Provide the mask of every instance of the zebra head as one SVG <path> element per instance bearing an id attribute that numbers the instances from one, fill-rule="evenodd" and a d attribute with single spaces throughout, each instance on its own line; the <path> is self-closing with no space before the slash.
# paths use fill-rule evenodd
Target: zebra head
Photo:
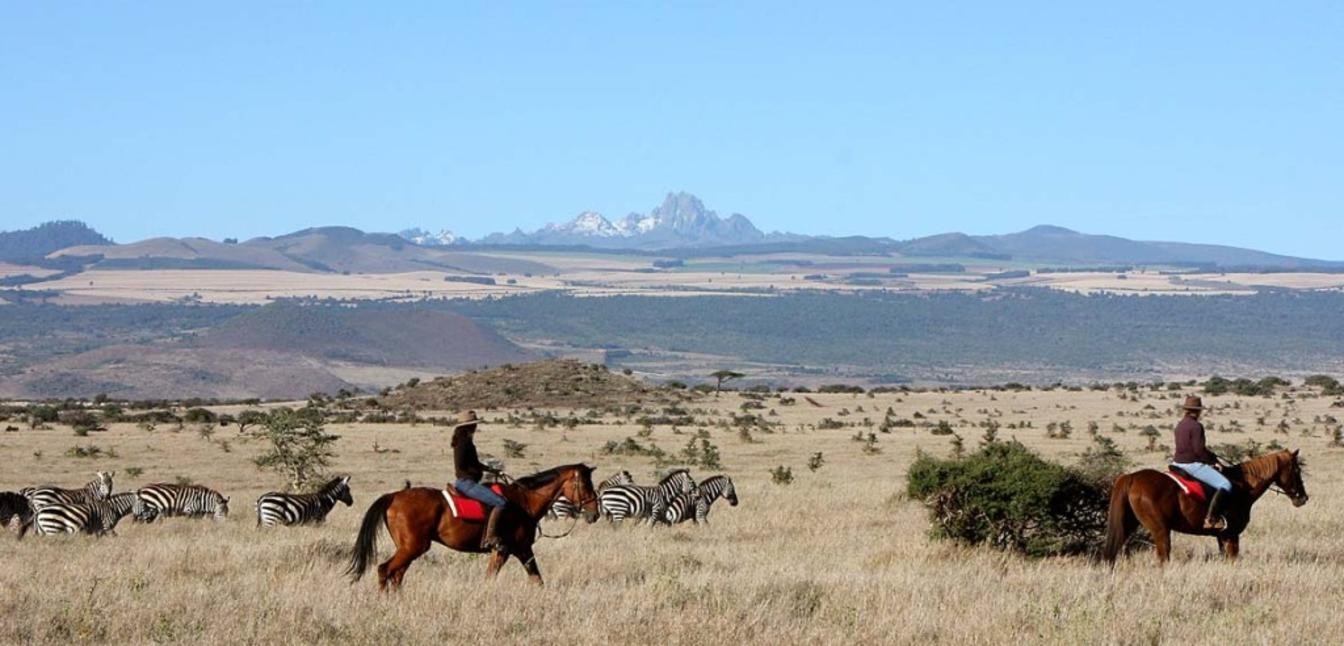
<path id="1" fill-rule="evenodd" d="M 739 502 L 732 479 L 724 475 L 724 488 L 720 495 L 728 501 L 731 506 L 737 506 Z"/>
<path id="2" fill-rule="evenodd" d="M 343 502 L 348 506 L 353 506 L 353 500 L 352 493 L 349 487 L 350 475 L 345 475 L 334 480 L 328 485 L 335 501 Z"/>
<path id="3" fill-rule="evenodd" d="M 91 491 L 97 499 L 107 499 L 112 495 L 113 487 L 113 477 L 116 472 L 100 472 L 96 473 L 95 479 L 91 484 L 93 488 Z"/>
<path id="4" fill-rule="evenodd" d="M 214 519 L 217 521 L 221 521 L 226 520 L 229 512 L 229 506 L 228 508 L 229 499 L 221 494 L 213 492 L 215 499 L 215 504 Z"/>

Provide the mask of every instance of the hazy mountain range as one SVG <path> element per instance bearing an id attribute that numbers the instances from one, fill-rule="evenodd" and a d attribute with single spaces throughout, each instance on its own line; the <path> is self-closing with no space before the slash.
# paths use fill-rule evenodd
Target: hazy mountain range
<path id="1" fill-rule="evenodd" d="M 0 262 L 52 266 L 71 271 L 84 267 L 153 269 L 174 268 L 231 269 L 271 269 L 296 271 L 377 273 L 430 270 L 472 273 L 550 273 L 552 268 L 540 262 L 497 256 L 490 252 L 564 248 L 681 257 L 793 252 L 832 255 L 876 255 L 984 259 L 1060 266 L 1173 265 L 1219 268 L 1342 270 L 1344 262 L 1300 258 L 1229 246 L 1134 240 L 1114 236 L 1088 234 L 1045 224 L 1021 232 L 998 235 L 972 235 L 956 232 L 906 240 L 863 236 L 836 237 L 764 232 L 738 212 L 723 218 L 689 193 L 671 193 L 647 214 L 633 213 L 614 221 L 594 212 L 583 212 L 567 222 L 550 224 L 531 232 L 494 233 L 474 242 L 446 230 L 406 229 L 398 234 L 370 233 L 347 227 L 315 227 L 276 237 L 218 241 L 201 238 L 155 238 L 118 245 L 78 221 L 51 222 L 26 231 L 0 232 Z"/>

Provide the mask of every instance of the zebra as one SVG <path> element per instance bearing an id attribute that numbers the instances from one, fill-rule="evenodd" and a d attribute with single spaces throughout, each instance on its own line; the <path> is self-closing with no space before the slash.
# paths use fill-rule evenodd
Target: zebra
<path id="1" fill-rule="evenodd" d="M 643 486 L 631 484 L 611 486 L 599 494 L 600 507 L 601 513 L 613 522 L 619 522 L 628 517 L 641 519 L 661 517 L 668 502 L 679 493 L 693 489 L 695 482 L 686 469 L 679 469 L 670 473 L 655 486 Z"/>
<path id="2" fill-rule="evenodd" d="M 11 492 L 0 492 L 0 528 L 6 528 L 17 532 L 19 539 L 23 538 L 31 524 L 33 515 L 32 508 L 27 498 L 19 493 Z"/>
<path id="3" fill-rule="evenodd" d="M 578 506 L 568 500 L 565 496 L 560 495 L 548 510 L 547 516 L 553 519 L 565 519 L 579 516 L 580 511 Z M 634 478 L 628 471 L 623 470 L 598 484 L 597 489 L 598 493 L 614 485 L 629 484 L 634 484 Z"/>
<path id="4" fill-rule="evenodd" d="M 135 492 L 125 492 L 100 500 L 94 500 L 78 503 L 52 503 L 35 512 L 33 523 L 36 533 L 42 535 L 84 533 L 98 535 L 111 534 L 115 535 L 115 527 L 123 516 L 134 511 L 139 512 L 139 498 Z"/>
<path id="5" fill-rule="evenodd" d="M 353 498 L 349 486 L 350 475 L 333 478 L 315 493 L 303 494 L 289 494 L 273 492 L 262 495 L 256 503 L 257 527 L 280 525 L 321 524 L 337 502 L 343 502 L 348 506 L 353 505 Z"/>
<path id="6" fill-rule="evenodd" d="M 46 506 L 59 503 L 69 504 L 87 502 L 107 499 L 112 493 L 114 472 L 97 472 L 95 478 L 80 489 L 69 489 L 48 485 L 25 488 L 19 492 L 28 500 L 33 511 L 37 511 Z"/>
<path id="7" fill-rule="evenodd" d="M 661 520 L 671 525 L 691 520 L 698 524 L 706 522 L 712 504 L 721 497 L 727 500 L 731 506 L 737 506 L 739 502 L 735 491 L 735 487 L 730 477 L 723 475 L 715 475 L 698 484 L 694 493 L 684 493 L 670 502 Z"/>
<path id="8" fill-rule="evenodd" d="M 167 483 L 158 483 L 141 487 L 136 493 L 140 500 L 144 510 L 142 514 L 137 514 L 137 521 L 150 522 L 155 518 L 178 516 L 197 517 L 211 515 L 217 520 L 226 520 L 228 513 L 228 498 L 213 490 L 199 485 L 183 485 Z"/>

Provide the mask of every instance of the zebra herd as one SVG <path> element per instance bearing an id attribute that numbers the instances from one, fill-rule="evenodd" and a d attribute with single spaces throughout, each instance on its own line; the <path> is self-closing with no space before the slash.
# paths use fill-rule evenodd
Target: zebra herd
<path id="1" fill-rule="evenodd" d="M 80 488 L 70 489 L 49 485 L 29 487 L 16 492 L 0 492 L 0 527 L 16 531 L 21 539 L 28 530 L 40 535 L 69 534 L 115 535 L 115 527 L 129 514 L 135 522 L 150 523 L 165 517 L 209 517 L 223 521 L 229 516 L 229 498 L 212 489 L 198 485 L 160 483 L 147 485 L 132 491 L 113 493 L 113 472 L 98 472 L 93 480 Z M 667 473 L 656 485 L 638 485 L 628 471 L 621 471 L 597 486 L 601 515 L 616 523 L 629 518 L 652 524 L 706 523 L 711 507 L 720 497 L 736 507 L 738 500 L 731 477 L 718 474 L 697 483 L 686 468 Z M 336 504 L 354 505 L 348 476 L 337 476 L 311 494 L 265 493 L 256 502 L 257 527 L 322 524 Z M 548 512 L 552 518 L 574 518 L 580 514 L 577 505 L 561 497 Z"/>
<path id="2" fill-rule="evenodd" d="M 727 500 L 732 507 L 739 503 L 731 477 L 724 475 L 716 475 L 697 483 L 687 469 L 677 469 L 664 476 L 655 486 L 636 485 L 629 471 L 621 471 L 598 485 L 599 510 L 602 516 L 613 522 L 621 522 L 628 518 L 652 524 L 678 524 L 689 520 L 698 524 L 707 522 L 710 510 L 714 502 L 721 498 Z M 550 514 L 553 518 L 573 518 L 579 514 L 577 506 L 562 497 L 551 507 Z"/>
<path id="3" fill-rule="evenodd" d="M 81 488 L 70 489 L 47 485 L 23 488 L 18 492 L 0 492 L 0 527 L 16 531 L 20 539 L 30 530 L 39 535 L 70 534 L 114 535 L 117 524 L 129 514 L 136 522 L 149 523 L 164 517 L 211 517 L 222 522 L 229 515 L 229 498 L 214 490 L 200 485 L 161 483 L 146 485 L 134 491 L 113 494 L 113 472 L 98 472 L 94 479 Z M 273 491 L 260 497 L 256 504 L 257 526 L 320 524 L 338 501 L 353 505 L 348 476 L 338 476 L 312 494 L 289 494 Z"/>

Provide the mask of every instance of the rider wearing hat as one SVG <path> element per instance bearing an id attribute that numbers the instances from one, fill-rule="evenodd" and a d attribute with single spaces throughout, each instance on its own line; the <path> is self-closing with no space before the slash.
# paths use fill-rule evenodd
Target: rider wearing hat
<path id="1" fill-rule="evenodd" d="M 1175 428 L 1175 447 L 1173 463 L 1191 476 L 1213 488 L 1214 492 L 1209 504 L 1204 524 L 1206 529 L 1224 529 L 1223 511 L 1232 488 L 1231 482 L 1216 468 L 1218 458 L 1206 447 L 1205 430 L 1199 419 L 1204 409 L 1199 396 L 1187 396 L 1182 407 L 1185 415 Z"/>
<path id="2" fill-rule="evenodd" d="M 480 462 L 473 438 L 480 420 L 474 411 L 468 411 L 459 415 L 453 433 L 451 444 L 453 448 L 456 481 L 453 486 L 460 494 L 483 503 L 491 509 L 481 546 L 485 549 L 498 550 L 503 546 L 498 533 L 499 520 L 508 505 L 507 500 L 480 482 L 485 472 L 498 474 L 499 470 L 488 466 Z"/>

